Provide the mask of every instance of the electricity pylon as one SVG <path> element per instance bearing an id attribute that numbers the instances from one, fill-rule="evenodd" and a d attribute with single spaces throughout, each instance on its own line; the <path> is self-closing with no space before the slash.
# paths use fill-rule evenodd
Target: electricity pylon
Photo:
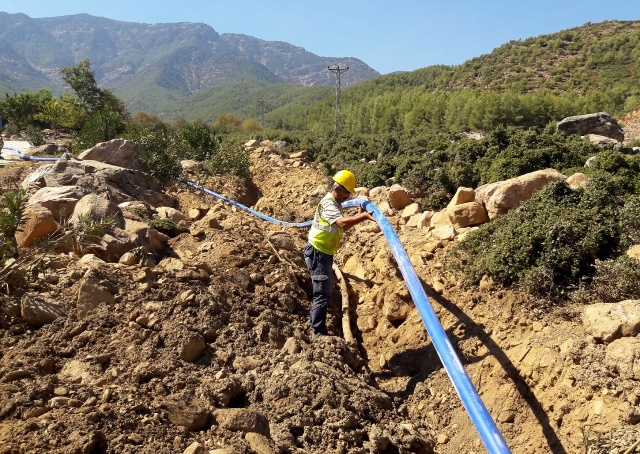
<path id="1" fill-rule="evenodd" d="M 336 84 L 335 107 L 335 128 L 336 134 L 340 134 L 342 127 L 341 104 L 340 93 L 341 89 L 341 85 L 340 78 L 341 73 L 348 71 L 349 67 L 342 68 L 338 65 L 334 66 L 328 66 L 328 70 L 336 74 Z"/>

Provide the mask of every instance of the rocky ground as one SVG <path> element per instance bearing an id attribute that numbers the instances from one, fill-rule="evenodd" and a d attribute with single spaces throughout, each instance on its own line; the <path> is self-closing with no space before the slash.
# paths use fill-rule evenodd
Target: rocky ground
<path id="1" fill-rule="evenodd" d="M 371 224 L 361 224 L 345 235 L 344 245 L 336 259 L 347 283 L 353 343 L 344 339 L 341 289 L 337 287 L 329 321 L 332 337 L 312 343 L 307 322 L 310 282 L 300 253 L 307 230 L 271 224 L 233 206 L 178 183 L 166 190 L 179 201 L 181 212 L 208 212 L 211 222 L 172 238 L 163 254 L 138 264 L 106 263 L 91 255 L 53 254 L 41 248 L 10 272 L 0 272 L 2 307 L 0 330 L 0 453 L 479 453 L 486 452 L 432 345 L 382 234 Z M 434 243 L 423 230 L 407 228 L 397 212 L 388 216 L 399 234 L 439 318 L 487 408 L 513 453 L 632 453 L 638 438 L 640 383 L 622 376 L 605 363 L 606 346 L 586 334 L 581 319 L 582 307 L 551 307 L 484 282 L 479 288 L 465 289 L 444 269 L 451 243 Z M 314 166 L 268 153 L 252 153 L 252 182 L 229 178 L 198 181 L 202 185 L 277 218 L 289 221 L 308 221 L 327 181 Z M 0 167 L 0 188 L 15 188 L 38 163 L 19 162 Z M 38 328 L 26 322 L 21 305 L 54 310 L 58 318 Z M 86 311 L 86 300 L 102 290 L 114 296 L 111 302 Z"/>

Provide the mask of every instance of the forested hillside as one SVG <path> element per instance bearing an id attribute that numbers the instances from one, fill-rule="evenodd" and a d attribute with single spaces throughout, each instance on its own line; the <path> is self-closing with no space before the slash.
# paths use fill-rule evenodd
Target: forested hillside
<path id="1" fill-rule="evenodd" d="M 640 88 L 637 84 L 640 53 L 640 21 L 607 21 L 519 41 L 512 41 L 496 49 L 492 53 L 472 59 L 459 66 L 432 66 L 412 72 L 385 76 L 342 90 L 343 131 L 353 133 L 487 130 L 507 125 L 540 127 L 569 115 L 605 110 L 613 115 L 622 115 L 640 106 Z M 327 97 L 323 102 L 295 111 L 284 108 L 272 113 L 268 118 L 276 118 L 293 129 L 331 130 L 334 126 L 333 98 Z"/>

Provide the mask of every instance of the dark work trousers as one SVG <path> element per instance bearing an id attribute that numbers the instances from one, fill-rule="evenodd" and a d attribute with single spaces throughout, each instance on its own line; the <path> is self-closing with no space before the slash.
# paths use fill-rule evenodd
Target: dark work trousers
<path id="1" fill-rule="evenodd" d="M 305 262 L 310 271 L 312 285 L 313 299 L 310 312 L 310 322 L 312 326 L 314 334 L 328 334 L 326 323 L 328 305 L 331 299 L 333 286 L 333 272 L 332 268 L 333 260 L 333 256 L 322 252 L 314 248 L 311 244 L 307 243 L 303 250 Z"/>

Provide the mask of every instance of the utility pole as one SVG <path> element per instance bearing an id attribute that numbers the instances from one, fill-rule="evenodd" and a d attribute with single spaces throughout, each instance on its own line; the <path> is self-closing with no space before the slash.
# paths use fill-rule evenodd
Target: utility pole
<path id="1" fill-rule="evenodd" d="M 260 112 L 261 126 L 264 127 L 264 112 L 266 105 L 266 101 L 264 100 L 258 100 L 258 104 L 260 108 Z"/>
<path id="2" fill-rule="evenodd" d="M 334 66 L 328 66 L 328 70 L 336 74 L 336 84 L 335 107 L 335 128 L 336 134 L 340 134 L 342 127 L 341 104 L 340 94 L 341 86 L 340 77 L 341 73 L 348 71 L 349 67 L 342 68 L 338 65 Z"/>

